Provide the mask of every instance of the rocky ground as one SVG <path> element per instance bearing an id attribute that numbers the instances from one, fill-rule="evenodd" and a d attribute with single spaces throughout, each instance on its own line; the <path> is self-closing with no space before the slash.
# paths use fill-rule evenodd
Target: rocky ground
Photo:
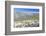
<path id="1" fill-rule="evenodd" d="M 34 21 L 31 23 L 22 23 L 18 25 L 14 26 L 17 28 L 26 27 L 39 27 L 39 22 L 38 21 Z"/>

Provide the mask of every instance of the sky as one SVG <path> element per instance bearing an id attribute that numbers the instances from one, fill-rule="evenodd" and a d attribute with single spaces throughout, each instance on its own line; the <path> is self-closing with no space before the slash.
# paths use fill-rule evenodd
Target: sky
<path id="1" fill-rule="evenodd" d="M 15 8 L 13 9 L 17 12 L 39 12 L 39 9 L 27 8 Z"/>

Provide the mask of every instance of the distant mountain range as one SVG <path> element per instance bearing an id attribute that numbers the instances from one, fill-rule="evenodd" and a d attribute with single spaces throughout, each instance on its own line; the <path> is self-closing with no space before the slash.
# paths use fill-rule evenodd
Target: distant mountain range
<path id="1" fill-rule="evenodd" d="M 32 18 L 30 17 L 34 15 L 37 16 L 39 15 L 39 13 L 36 13 L 28 12 L 18 12 L 14 13 L 14 18 L 17 19 L 21 19 Z"/>

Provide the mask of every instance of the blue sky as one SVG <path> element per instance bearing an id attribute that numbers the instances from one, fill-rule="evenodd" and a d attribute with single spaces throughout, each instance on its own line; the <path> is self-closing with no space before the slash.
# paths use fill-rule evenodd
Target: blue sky
<path id="1" fill-rule="evenodd" d="M 17 12 L 39 12 L 39 9 L 27 8 L 15 8 L 13 9 Z"/>

